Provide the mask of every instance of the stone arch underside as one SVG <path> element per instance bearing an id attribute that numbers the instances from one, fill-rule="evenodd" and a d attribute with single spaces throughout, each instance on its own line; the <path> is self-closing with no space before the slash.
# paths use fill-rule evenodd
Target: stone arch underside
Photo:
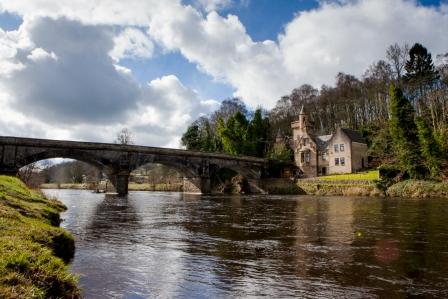
<path id="1" fill-rule="evenodd" d="M 28 151 L 18 156 L 16 163 L 18 169 L 32 163 L 48 159 L 59 158 L 73 159 L 87 163 L 96 167 L 101 170 L 108 171 L 110 172 L 112 170 L 110 167 L 112 163 L 108 160 L 100 157 L 95 156 L 88 152 L 80 150 L 62 149 L 50 149 L 48 150 Z"/>
<path id="2" fill-rule="evenodd" d="M 184 176 L 183 189 L 184 192 L 199 193 L 208 193 L 209 178 L 208 169 L 203 169 L 205 168 L 203 159 L 187 158 L 183 157 L 160 155 L 139 155 L 135 158 L 131 159 L 130 168 L 130 172 L 138 168 L 147 164 L 160 164 L 176 170 Z"/>

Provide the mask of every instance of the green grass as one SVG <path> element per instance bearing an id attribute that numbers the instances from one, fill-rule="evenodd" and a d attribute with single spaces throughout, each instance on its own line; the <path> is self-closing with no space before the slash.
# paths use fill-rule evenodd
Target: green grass
<path id="1" fill-rule="evenodd" d="M 435 197 L 448 198 L 448 182 L 427 181 L 421 180 L 406 180 L 401 182 L 400 182 L 393 185 L 387 189 L 387 195 L 394 197 L 401 197 L 422 198 Z"/>
<path id="2" fill-rule="evenodd" d="M 58 227 L 60 222 L 59 213 L 64 210 L 65 206 L 55 200 L 45 198 L 39 191 L 30 190 L 17 178 L 5 176 L 0 176 L 0 298 L 79 298 L 80 294 L 76 284 L 78 278 L 68 273 L 66 264 L 73 255 L 74 251 L 74 241 L 71 235 L 64 230 Z"/>
<path id="3" fill-rule="evenodd" d="M 379 178 L 379 174 L 378 170 L 371 170 L 369 171 L 356 173 L 346 174 L 338 174 L 323 176 L 319 177 L 319 180 L 327 180 L 331 181 L 338 180 L 366 180 L 371 181 L 378 180 Z"/>

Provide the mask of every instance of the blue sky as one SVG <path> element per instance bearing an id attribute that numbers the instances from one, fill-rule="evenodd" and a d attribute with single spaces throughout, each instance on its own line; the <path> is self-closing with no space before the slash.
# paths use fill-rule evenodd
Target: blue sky
<path id="1" fill-rule="evenodd" d="M 0 104 L 3 108 L 3 116 L 0 120 L 0 135 L 7 135 L 100 141 L 110 141 L 115 132 L 124 127 L 131 128 L 141 144 L 178 147 L 181 134 L 192 121 L 213 111 L 223 99 L 238 95 L 250 108 L 261 106 L 270 110 L 282 95 L 288 94 L 294 88 L 307 83 L 319 88 L 323 84 L 332 85 L 336 74 L 341 71 L 361 77 L 370 64 L 385 57 L 386 48 L 393 43 L 399 44 L 421 42 L 435 55 L 448 52 L 448 2 L 437 0 L 280 0 L 113 0 L 108 1 L 82 0 L 0 0 Z"/>

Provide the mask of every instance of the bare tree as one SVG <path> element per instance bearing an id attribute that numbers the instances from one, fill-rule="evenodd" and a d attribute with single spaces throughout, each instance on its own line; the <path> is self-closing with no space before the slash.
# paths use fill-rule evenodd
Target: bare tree
<path id="1" fill-rule="evenodd" d="M 27 185 L 30 186 L 31 184 L 32 179 L 33 175 L 37 170 L 37 164 L 35 163 L 31 163 L 21 168 L 18 173 L 19 178 Z"/>
<path id="2" fill-rule="evenodd" d="M 124 144 L 122 145 L 128 144 L 132 144 L 134 143 L 133 140 L 132 132 L 128 129 L 127 128 L 123 128 L 117 135 L 115 141 L 115 143 L 120 144 Z"/>
<path id="3" fill-rule="evenodd" d="M 386 52 L 386 56 L 393 68 L 397 80 L 401 80 L 403 74 L 403 70 L 406 63 L 410 47 L 407 43 L 401 46 L 396 43 L 388 47 Z"/>

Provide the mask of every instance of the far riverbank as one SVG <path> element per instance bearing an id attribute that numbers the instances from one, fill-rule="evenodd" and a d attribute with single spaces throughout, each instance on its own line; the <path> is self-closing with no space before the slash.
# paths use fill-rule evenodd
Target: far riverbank
<path id="1" fill-rule="evenodd" d="M 270 194 L 274 194 L 285 195 L 289 194 L 304 195 L 327 196 L 340 196 L 391 197 L 424 198 L 448 198 L 448 182 L 444 182 L 417 180 L 408 180 L 397 183 L 391 186 L 383 192 L 376 185 L 374 180 L 361 179 L 357 180 L 343 180 L 315 178 L 316 179 L 308 179 L 298 180 L 295 182 L 289 179 L 263 179 L 263 189 Z M 179 183 L 166 184 L 132 183 L 128 185 L 130 191 L 151 191 L 182 192 L 183 185 Z M 39 188 L 46 189 L 64 189 L 97 190 L 90 184 L 42 184 Z"/>

